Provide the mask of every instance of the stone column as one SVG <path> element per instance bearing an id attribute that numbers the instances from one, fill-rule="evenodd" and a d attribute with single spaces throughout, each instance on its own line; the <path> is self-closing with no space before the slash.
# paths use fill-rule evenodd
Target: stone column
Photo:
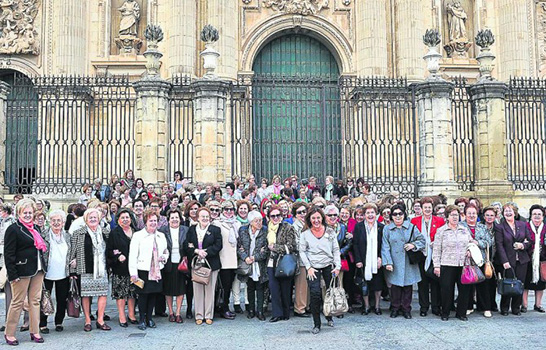
<path id="1" fill-rule="evenodd" d="M 450 95 L 454 87 L 452 83 L 442 80 L 434 80 L 418 84 L 416 92 L 417 96 L 419 124 L 420 167 L 421 175 L 419 181 L 419 197 L 434 195 L 441 193 L 452 199 L 460 194 L 454 179 L 451 101 Z"/>
<path id="2" fill-rule="evenodd" d="M 168 143 L 166 130 L 169 107 L 168 93 L 171 87 L 169 83 L 161 79 L 144 79 L 134 83 L 134 87 L 137 94 L 135 131 L 135 143 L 136 159 L 135 172 L 138 176 L 143 178 L 145 182 L 162 183 L 166 182 L 166 146 Z"/>
<path id="3" fill-rule="evenodd" d="M 533 6 L 532 1 L 522 0 L 498 0 L 496 8 L 496 16 L 498 28 L 496 32 L 499 38 L 503 38 L 498 43 L 499 48 L 496 50 L 499 54 L 498 60 L 498 72 L 497 76 L 499 80 L 507 80 L 512 76 L 535 76 L 536 67 L 532 56 L 534 36 L 532 26 L 532 19 L 528 19 L 528 13 L 533 13 L 529 6 Z"/>
<path id="4" fill-rule="evenodd" d="M 221 54 L 216 72 L 219 77 L 233 80 L 237 78 L 239 57 L 238 40 L 239 36 L 238 32 L 239 28 L 239 24 L 238 1 L 212 0 L 207 0 L 209 24 L 219 29 L 220 39 L 216 44 L 216 48 Z"/>
<path id="5" fill-rule="evenodd" d="M 396 74 L 399 77 L 406 77 L 411 81 L 419 81 L 424 79 L 425 71 L 422 62 L 422 57 L 425 52 L 422 48 L 422 37 L 425 29 L 429 27 L 425 21 L 427 14 L 431 17 L 430 10 L 430 3 L 419 0 L 395 0 L 394 16 L 395 28 L 394 38 L 395 42 L 395 52 Z"/>
<path id="6" fill-rule="evenodd" d="M 88 1 L 72 1 L 68 2 L 62 1 L 55 1 L 54 10 L 55 15 L 53 16 L 55 24 L 53 38 L 53 57 L 50 57 L 52 63 L 53 74 L 65 74 L 69 75 L 80 74 L 86 74 L 88 67 L 87 51 L 88 39 L 88 30 L 87 26 L 88 20 Z"/>
<path id="7" fill-rule="evenodd" d="M 6 140 L 7 114 L 7 98 L 11 90 L 10 85 L 5 82 L 0 81 L 0 140 Z M 5 142 L 0 142 L 0 185 L 6 185 L 5 177 L 6 153 Z M 4 186 L 0 186 L 0 195 L 4 195 L 6 193 Z"/>
<path id="8" fill-rule="evenodd" d="M 192 86 L 195 92 L 194 99 L 194 141 L 195 147 L 194 174 L 195 178 L 201 181 L 216 183 L 225 181 L 226 177 L 225 171 L 226 167 L 226 149 L 227 145 L 226 128 L 226 102 L 229 90 L 229 83 L 224 81 L 204 79 L 200 79 L 193 83 Z"/>
<path id="9" fill-rule="evenodd" d="M 356 66 L 358 74 L 362 76 L 372 76 L 376 75 L 383 76 L 388 76 L 388 45 L 387 34 L 388 30 L 386 4 L 385 2 L 374 0 L 361 0 L 355 2 L 355 13 L 357 13 L 355 30 L 356 34 L 357 59 Z"/>
<path id="10" fill-rule="evenodd" d="M 470 87 L 469 92 L 471 98 L 473 113 L 477 122 L 477 130 L 475 144 L 476 154 L 476 195 L 486 204 L 496 201 L 503 203 L 513 198 L 512 184 L 507 180 L 507 160 L 505 114 L 505 95 L 508 89 L 506 84 L 495 81 L 482 81 Z"/>
<path id="11" fill-rule="evenodd" d="M 170 9 L 168 14 L 170 22 L 169 23 L 166 47 L 168 51 L 168 71 L 170 77 L 177 75 L 195 75 L 197 42 L 197 23 L 196 19 L 197 13 L 197 6 L 195 0 L 190 1 L 170 0 Z"/>

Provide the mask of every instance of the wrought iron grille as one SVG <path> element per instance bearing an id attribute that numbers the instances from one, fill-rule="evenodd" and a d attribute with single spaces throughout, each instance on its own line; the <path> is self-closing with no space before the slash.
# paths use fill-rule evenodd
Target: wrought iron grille
<path id="1" fill-rule="evenodd" d="M 505 102 L 506 129 L 507 135 L 508 177 L 516 190 L 544 190 L 546 183 L 546 80 L 531 78 L 510 78 L 509 89 Z"/>
<path id="2" fill-rule="evenodd" d="M 194 119 L 193 92 L 191 88 L 191 78 L 185 77 L 175 77 L 172 81 L 172 87 L 169 98 L 170 110 L 167 126 L 168 134 L 167 157 L 167 176 L 173 176 L 175 171 L 181 171 L 184 177 L 193 181 L 194 134 Z"/>
<path id="3" fill-rule="evenodd" d="M 475 151 L 474 147 L 475 121 L 472 112 L 472 105 L 467 90 L 467 83 L 465 78 L 461 77 L 453 80 L 455 86 L 452 92 L 451 97 L 452 130 L 453 140 L 453 168 L 456 182 L 458 183 L 460 189 L 464 191 L 473 191 L 475 182 Z"/>
<path id="4" fill-rule="evenodd" d="M 7 104 L 7 132 L 18 136 L 6 138 L 6 168 L 10 175 L 6 177 L 6 183 L 11 193 L 78 193 L 83 185 L 97 179 L 108 181 L 113 174 L 121 175 L 125 170 L 134 168 L 134 144 L 135 98 L 129 79 L 122 77 L 39 77 L 29 79 L 21 75 L 16 77 Z M 27 134 L 35 137 L 19 137 L 26 130 Z"/>
<path id="5" fill-rule="evenodd" d="M 414 92 L 405 79 L 367 78 L 342 78 L 337 81 L 327 81 L 307 78 L 289 79 L 274 77 L 267 79 L 261 78 L 242 79 L 232 87 L 231 104 L 231 133 L 232 173 L 239 175 L 253 172 L 258 177 L 262 176 L 268 178 L 277 173 L 287 177 L 294 173 L 301 178 L 315 176 L 322 180 L 327 174 L 338 178 L 361 177 L 371 185 L 373 191 L 380 195 L 396 190 L 406 199 L 413 199 L 417 193 L 417 163 L 418 157 L 416 115 Z M 264 109 L 276 118 L 283 118 L 286 114 L 297 117 L 288 125 L 272 123 L 263 117 Z M 269 87 L 282 84 L 288 88 L 282 95 L 267 94 Z M 309 149 L 304 149 L 305 142 L 309 143 Z"/>

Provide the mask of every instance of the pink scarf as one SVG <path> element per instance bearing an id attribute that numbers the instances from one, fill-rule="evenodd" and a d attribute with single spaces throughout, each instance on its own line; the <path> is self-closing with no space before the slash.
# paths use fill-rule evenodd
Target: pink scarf
<path id="1" fill-rule="evenodd" d="M 152 253 L 151 266 L 149 272 L 148 279 L 152 281 L 158 281 L 162 279 L 159 264 L 159 259 L 158 248 L 156 240 L 154 235 L 153 251 Z"/>
<path id="2" fill-rule="evenodd" d="M 29 224 L 23 222 L 19 220 L 19 221 L 23 226 L 27 228 L 32 235 L 34 239 L 34 244 L 37 249 L 43 251 L 41 252 L 45 252 L 47 251 L 47 247 L 43 239 L 37 230 L 34 229 L 34 227 L 33 223 L 29 223 Z"/>

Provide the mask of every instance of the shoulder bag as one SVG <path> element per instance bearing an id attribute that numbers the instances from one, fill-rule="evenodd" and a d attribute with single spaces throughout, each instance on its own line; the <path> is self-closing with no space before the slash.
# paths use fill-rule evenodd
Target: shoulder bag
<path id="1" fill-rule="evenodd" d="M 514 278 L 506 278 L 506 268 L 503 272 L 503 277 L 498 279 L 497 286 L 498 292 L 501 296 L 510 297 L 515 297 L 523 295 L 524 287 L 522 281 L 518 280 L 515 274 L 515 271 L 511 268 Z"/>
<path id="2" fill-rule="evenodd" d="M 252 269 L 252 265 L 246 263 L 244 260 L 240 259 L 238 261 L 238 265 L 236 270 L 236 274 L 242 276 L 249 276 L 251 273 Z"/>
<path id="3" fill-rule="evenodd" d="M 183 256 L 182 259 L 178 265 L 177 269 L 180 272 L 187 274 L 189 273 L 189 268 L 187 256 Z"/>
<path id="4" fill-rule="evenodd" d="M 461 283 L 467 285 L 480 283 L 484 281 L 485 277 L 480 268 L 468 257 L 465 260 L 465 264 L 463 267 L 461 275 Z"/>
<path id="5" fill-rule="evenodd" d="M 365 276 L 364 269 L 360 268 L 356 270 L 354 278 L 354 283 L 360 290 L 362 296 L 368 296 L 369 292 L 369 290 L 367 282 L 364 276 Z"/>
<path id="6" fill-rule="evenodd" d="M 486 279 L 490 279 L 494 276 L 495 272 L 495 270 L 490 258 L 489 244 L 487 244 L 486 249 L 486 260 L 484 266 L 484 274 Z"/>
<path id="7" fill-rule="evenodd" d="M 70 282 L 69 291 L 67 299 L 67 314 L 69 317 L 78 318 L 80 317 L 80 311 L 81 301 L 79 293 L 77 284 L 76 277 L 70 277 Z"/>
<path id="8" fill-rule="evenodd" d="M 47 316 L 55 314 L 55 310 L 51 295 L 51 291 L 47 290 L 44 284 L 43 284 L 42 288 L 41 305 L 41 312 L 45 315 Z"/>
<path id="9" fill-rule="evenodd" d="M 286 253 L 279 258 L 275 270 L 275 278 L 291 278 L 295 276 L 297 268 L 297 259 L 295 255 L 290 253 L 288 249 L 287 245 L 285 245 Z"/>
<path id="10" fill-rule="evenodd" d="M 325 294 L 323 308 L 323 312 L 325 316 L 340 316 L 347 312 L 349 308 L 347 297 L 345 291 L 341 286 L 341 282 L 339 276 L 332 276 L 329 287 Z"/>
<path id="11" fill-rule="evenodd" d="M 192 265 L 191 271 L 192 281 L 200 284 L 207 285 L 210 283 L 211 276 L 212 270 L 206 258 L 204 259 L 198 259 L 197 254 L 192 261 Z"/>
<path id="12" fill-rule="evenodd" d="M 418 251 L 408 250 L 410 251 L 406 251 L 410 264 L 414 265 L 423 262 L 425 262 L 426 258 L 422 251 Z M 415 225 L 413 225 L 409 241 L 407 242 L 408 244 L 412 242 L 413 234 L 415 229 Z"/>

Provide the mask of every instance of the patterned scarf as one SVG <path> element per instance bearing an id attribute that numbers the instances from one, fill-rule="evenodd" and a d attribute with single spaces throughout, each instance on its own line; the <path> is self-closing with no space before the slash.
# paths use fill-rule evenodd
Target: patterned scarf
<path id="1" fill-rule="evenodd" d="M 148 279 L 152 281 L 157 281 L 161 280 L 161 273 L 159 263 L 159 259 L 158 248 L 155 234 L 153 234 L 154 238 L 153 239 L 153 250 L 152 255 L 151 264 L 149 272 Z"/>
<path id="2" fill-rule="evenodd" d="M 105 246 L 102 233 L 102 229 L 100 225 L 96 228 L 96 231 L 92 231 L 88 225 L 87 227 L 87 231 L 92 241 L 94 258 L 93 261 L 94 265 L 93 270 L 93 275 L 94 279 L 98 279 L 104 277 L 106 273 Z"/>

